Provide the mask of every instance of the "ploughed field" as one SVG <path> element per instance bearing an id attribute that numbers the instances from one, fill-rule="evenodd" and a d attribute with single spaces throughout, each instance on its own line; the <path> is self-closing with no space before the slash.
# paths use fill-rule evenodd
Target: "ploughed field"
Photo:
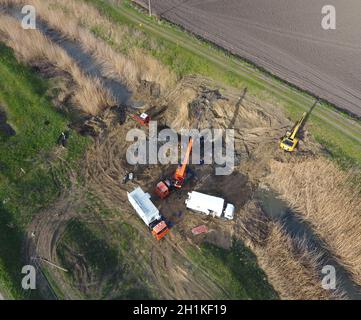
<path id="1" fill-rule="evenodd" d="M 302 1 L 280 0 L 212 0 L 208 1 L 192 0 L 152 0 L 153 12 L 162 17 L 182 26 L 186 29 L 211 41 L 253 62 L 285 80 L 326 100 L 345 110 L 361 116 L 361 90 L 359 85 L 361 78 L 361 42 L 360 38 L 361 22 L 360 16 L 361 10 L 361 2 L 357 0 L 350 0 L 346 2 L 341 0 L 306 0 Z M 336 9 L 336 15 L 337 29 L 325 31 L 321 25 L 322 17 L 321 10 L 324 5 L 334 5 Z M 148 0 L 136 0 L 141 4 L 148 5 Z"/>

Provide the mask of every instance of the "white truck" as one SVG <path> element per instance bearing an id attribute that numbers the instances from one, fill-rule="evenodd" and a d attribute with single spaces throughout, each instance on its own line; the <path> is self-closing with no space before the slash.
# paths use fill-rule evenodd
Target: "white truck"
<path id="1" fill-rule="evenodd" d="M 128 199 L 137 213 L 144 222 L 149 228 L 156 239 L 159 240 L 162 238 L 170 231 L 167 224 L 157 208 L 153 204 L 150 199 L 151 198 L 150 194 L 146 193 L 139 187 L 130 193 L 127 193 Z"/>
<path id="2" fill-rule="evenodd" d="M 213 216 L 213 217 L 224 218 L 228 220 L 233 220 L 234 216 L 235 209 L 234 205 L 230 203 L 226 203 L 224 199 L 217 197 L 194 191 L 188 193 L 188 197 L 185 202 L 188 209 L 198 212 Z"/>

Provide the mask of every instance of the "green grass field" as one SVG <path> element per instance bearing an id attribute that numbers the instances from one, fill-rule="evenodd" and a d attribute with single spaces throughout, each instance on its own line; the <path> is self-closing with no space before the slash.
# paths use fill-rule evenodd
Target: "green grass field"
<path id="1" fill-rule="evenodd" d="M 239 241 L 234 241 L 232 248 L 229 250 L 223 249 L 207 243 L 202 244 L 200 250 L 190 248 L 188 252 L 194 263 L 194 273 L 199 268 L 205 268 L 210 278 L 215 280 L 215 282 L 220 284 L 224 290 L 224 295 L 218 299 L 249 300 L 260 300 L 279 299 L 276 293 L 268 282 L 264 273 L 258 266 L 255 255 Z"/>
<path id="2" fill-rule="evenodd" d="M 139 262 L 135 261 L 133 256 L 129 259 L 129 251 L 135 249 L 136 236 L 136 232 L 131 225 L 124 223 L 117 224 L 107 231 L 107 235 L 104 234 L 105 225 L 93 223 L 88 224 L 83 221 L 78 219 L 74 219 L 69 223 L 65 232 L 57 249 L 58 255 L 63 266 L 69 270 L 67 274 L 68 278 L 75 288 L 79 286 L 79 281 L 86 281 L 83 274 L 83 279 L 76 274 L 77 270 L 75 266 L 74 252 L 82 255 L 79 261 L 86 261 L 86 268 L 94 282 L 98 281 L 97 285 L 89 286 L 87 292 L 80 292 L 80 296 L 90 299 L 98 298 L 99 299 L 150 299 L 156 297 L 157 292 L 152 292 L 152 288 L 147 286 L 147 280 L 144 276 L 145 270 L 139 270 Z"/>
<path id="3" fill-rule="evenodd" d="M 48 84 L 37 76 L 27 67 L 17 62 L 11 50 L 0 44 L 0 105 L 6 110 L 8 122 L 16 132 L 15 136 L 8 137 L 0 136 L 0 238 L 1 244 L 0 249 L 0 288 L 6 288 L 7 297 L 20 298 L 29 296 L 29 292 L 23 292 L 21 288 L 21 270 L 22 266 L 21 247 L 24 230 L 34 215 L 53 201 L 60 192 L 60 188 L 53 179 L 53 175 L 58 168 L 57 161 L 48 161 L 57 143 L 57 139 L 62 131 L 67 129 L 68 120 L 54 109 L 47 94 Z M 65 159 L 70 164 L 74 163 L 84 151 L 88 140 L 73 133 L 70 137 Z"/>

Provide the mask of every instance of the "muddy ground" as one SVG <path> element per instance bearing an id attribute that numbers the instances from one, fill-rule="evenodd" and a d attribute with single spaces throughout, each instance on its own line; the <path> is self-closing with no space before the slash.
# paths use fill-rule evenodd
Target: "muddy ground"
<path id="1" fill-rule="evenodd" d="M 28 258 L 38 256 L 61 265 L 64 261 L 60 259 L 58 250 L 68 224 L 86 208 L 86 214 L 80 215 L 82 219 L 103 229 L 110 243 L 119 229 L 114 225 L 127 222 L 136 231 L 134 238 L 126 240 L 132 249 L 125 254 L 127 261 L 137 264 L 142 279 L 133 282 L 134 286 L 140 286 L 146 281 L 159 294 L 158 298 L 181 299 L 200 299 L 221 297 L 225 290 L 221 284 L 210 278 L 206 267 L 194 272 L 194 265 L 188 254 L 188 247 L 196 248 L 205 242 L 227 249 L 231 248 L 233 239 L 239 239 L 253 248 L 266 242 L 268 232 L 262 221 L 267 220 L 254 200 L 254 195 L 260 182 L 267 173 L 270 160 L 287 161 L 292 156 L 284 154 L 278 147 L 278 139 L 291 124 L 273 105 L 259 102 L 247 94 L 246 87 L 239 92 L 231 88 L 225 88 L 201 77 L 190 77 L 182 80 L 169 95 L 153 99 L 145 108 L 160 127 L 168 127 L 178 130 L 185 127 L 235 129 L 236 167 L 231 176 L 214 176 L 214 165 L 190 165 L 196 176 L 179 192 L 162 201 L 155 196 L 154 187 L 161 178 L 170 175 L 175 169 L 175 165 L 164 166 L 160 165 L 130 166 L 126 160 L 126 151 L 130 144 L 125 139 L 127 132 L 136 127 L 148 134 L 147 128 L 141 126 L 129 117 L 130 111 L 124 111 L 121 107 L 108 109 L 99 116 L 74 124 L 73 129 L 93 136 L 94 144 L 87 152 L 80 175 L 71 175 L 70 184 L 54 205 L 40 213 L 28 229 L 28 239 L 25 245 L 25 253 Z M 82 297 L 80 292 L 93 298 L 116 298 L 116 287 L 104 297 L 103 291 L 115 271 L 100 278 L 95 276 L 84 257 L 69 247 L 67 260 L 72 266 L 76 285 L 72 284 L 62 270 L 52 268 L 52 275 L 61 291 L 66 293 L 64 298 L 71 299 Z M 172 225 L 171 233 L 158 244 L 127 201 L 127 193 L 139 186 L 150 193 L 155 204 Z M 190 190 L 196 190 L 223 197 L 236 206 L 235 221 L 226 221 L 187 211 L 184 202 Z M 93 207 L 87 206 L 87 194 L 95 195 L 108 208 L 116 213 L 111 216 L 104 217 Z M 310 156 L 318 152 L 318 146 L 310 140 L 304 131 L 307 147 L 302 143 L 297 157 Z M 203 224 L 209 228 L 208 234 L 194 236 L 190 229 Z M 134 172 L 135 179 L 124 184 L 122 180 L 127 172 Z M 49 287 L 44 279 L 44 291 L 49 297 Z M 139 92 L 136 98 L 143 98 Z M 79 178 L 85 182 L 79 184 Z M 119 283 L 119 279 L 111 282 Z"/>
<path id="2" fill-rule="evenodd" d="M 301 88 L 309 91 L 323 98 L 340 107 L 360 116 L 361 92 L 359 86 L 361 78 L 359 66 L 361 48 L 359 39 L 361 3 L 357 0 L 350 0 L 346 3 L 341 0 L 307 0 L 300 2 L 285 0 L 217 0 L 213 1 L 183 0 L 152 0 L 153 12 L 222 47 L 253 62 L 285 80 Z M 322 15 L 321 10 L 324 5 L 335 5 L 337 15 L 337 29 L 325 31 L 321 26 Z M 149 1 L 143 0 L 134 1 L 147 6 Z"/>

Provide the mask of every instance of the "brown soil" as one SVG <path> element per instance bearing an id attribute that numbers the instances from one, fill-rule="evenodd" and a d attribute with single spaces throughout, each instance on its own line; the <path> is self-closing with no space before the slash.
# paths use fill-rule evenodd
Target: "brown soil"
<path id="1" fill-rule="evenodd" d="M 246 89 L 240 93 L 216 86 L 206 79 L 191 77 L 183 80 L 167 97 L 160 98 L 150 112 L 154 120 L 158 120 L 160 125 L 166 125 L 176 129 L 197 125 L 200 129 L 211 127 L 224 129 L 234 125 L 236 132 L 236 151 L 239 162 L 231 176 L 215 176 L 213 165 L 190 166 L 196 173 L 196 178 L 190 182 L 179 192 L 162 201 L 153 196 L 155 203 L 162 213 L 173 225 L 170 235 L 158 243 L 151 236 L 148 230 L 128 202 L 126 193 L 139 186 L 153 195 L 154 187 L 161 177 L 171 174 L 174 170 L 174 166 L 130 166 L 126 161 L 125 154 L 129 144 L 124 138 L 129 130 L 138 127 L 147 133 L 147 129 L 140 126 L 130 118 L 120 122 L 118 108 L 110 109 L 87 121 L 84 126 L 94 128 L 90 131 L 96 139 L 84 158 L 83 171 L 86 186 L 80 187 L 73 178 L 72 186 L 59 200 L 54 206 L 39 214 L 29 229 L 29 238 L 27 245 L 28 256 L 38 255 L 51 261 L 58 261 L 56 249 L 67 222 L 71 219 L 84 200 L 82 196 L 86 190 L 96 194 L 108 208 L 116 209 L 118 214 L 108 221 L 93 213 L 87 219 L 104 224 L 104 228 L 115 221 L 125 221 L 133 226 L 141 238 L 148 239 L 142 244 L 141 253 L 137 247 L 134 253 L 129 252 L 129 259 L 137 259 L 147 278 L 160 292 L 160 297 L 174 299 L 202 299 L 219 297 L 225 290 L 209 276 L 205 268 L 192 272 L 192 262 L 188 256 L 186 247 L 199 245 L 205 241 L 224 248 L 230 248 L 234 237 L 246 242 L 262 259 L 267 274 L 278 273 L 270 280 L 282 278 L 282 272 L 290 272 L 286 264 L 281 273 L 269 262 L 273 255 L 267 255 L 267 243 L 272 240 L 270 222 L 253 203 L 252 196 L 260 178 L 267 173 L 270 158 L 287 161 L 288 156 L 277 149 L 277 141 L 284 131 L 285 127 L 292 124 L 271 105 L 260 103 L 248 95 Z M 183 203 L 189 190 L 197 190 L 224 197 L 237 207 L 236 220 L 227 222 L 187 211 Z M 99 286 L 106 279 L 93 279 L 90 271 L 85 268 L 86 263 L 73 256 L 78 262 L 77 274 L 79 283 L 77 287 L 86 292 L 90 282 Z M 78 293 L 68 284 L 62 271 L 54 270 L 54 276 L 67 294 L 66 298 L 78 298 Z M 207 225 L 209 233 L 198 236 L 192 236 L 191 228 L 202 224 Z M 127 172 L 133 172 L 136 178 L 124 185 L 122 179 Z M 279 292 L 282 297 L 288 297 L 284 287 L 279 285 Z M 297 266 L 298 257 L 289 256 L 293 264 Z M 308 267 L 298 266 L 308 274 L 312 274 Z M 192 112 L 195 107 L 202 110 L 201 114 Z M 325 297 L 314 290 L 315 298 Z M 34 230 L 36 235 L 35 242 L 30 235 Z M 284 244 L 278 242 L 281 251 Z M 301 294 L 299 298 L 307 297 Z"/>

